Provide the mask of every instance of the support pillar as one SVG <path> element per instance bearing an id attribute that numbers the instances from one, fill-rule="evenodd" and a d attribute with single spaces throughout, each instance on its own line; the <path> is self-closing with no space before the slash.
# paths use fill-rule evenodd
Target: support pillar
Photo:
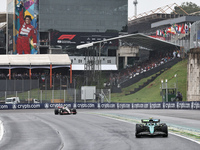
<path id="1" fill-rule="evenodd" d="M 70 64 L 70 84 L 72 84 L 72 64 Z"/>
<path id="2" fill-rule="evenodd" d="M 50 64 L 50 88 L 52 88 L 52 64 Z"/>
<path id="3" fill-rule="evenodd" d="M 31 67 L 29 70 L 29 77 L 31 80 L 31 73 L 32 75 L 31 71 Z"/>
<path id="4" fill-rule="evenodd" d="M 9 80 L 11 80 L 11 69 L 9 67 Z"/>
<path id="5" fill-rule="evenodd" d="M 124 67 L 125 69 L 127 65 L 128 64 L 128 60 L 127 56 L 125 56 Z"/>

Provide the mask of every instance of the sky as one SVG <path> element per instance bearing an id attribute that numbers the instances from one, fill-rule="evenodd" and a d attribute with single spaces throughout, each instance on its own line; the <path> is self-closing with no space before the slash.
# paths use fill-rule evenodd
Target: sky
<path id="1" fill-rule="evenodd" d="M 138 1 L 137 10 L 137 14 L 139 14 L 150 11 L 150 10 L 154 10 L 160 7 L 161 7 L 175 3 L 179 5 L 180 5 L 184 2 L 192 2 L 198 5 L 199 7 L 200 5 L 200 0 L 166 0 L 168 1 L 162 0 L 163 1 L 159 0 L 136 0 Z M 128 16 L 130 19 L 133 15 L 134 17 L 135 11 L 133 3 L 133 1 L 136 1 L 134 0 L 128 0 Z M 0 12 L 6 12 L 6 0 L 0 0 Z"/>

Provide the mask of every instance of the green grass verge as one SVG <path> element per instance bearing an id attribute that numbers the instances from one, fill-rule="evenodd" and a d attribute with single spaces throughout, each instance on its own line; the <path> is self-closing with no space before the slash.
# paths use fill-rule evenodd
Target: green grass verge
<path id="1" fill-rule="evenodd" d="M 171 68 L 167 70 L 159 76 L 152 82 L 144 88 L 134 94 L 128 95 L 126 97 L 125 93 L 132 90 L 143 82 L 143 80 L 147 80 L 145 79 L 143 79 L 136 83 L 126 88 L 122 89 L 122 93 L 112 93 L 111 97 L 111 101 L 114 102 L 125 102 L 129 103 L 136 102 L 161 102 L 162 100 L 162 98 L 160 94 L 161 83 L 161 79 L 162 80 L 168 79 L 168 86 L 174 86 L 174 85 L 177 81 L 178 85 L 178 91 L 180 91 L 182 93 L 183 97 L 183 101 L 186 101 L 187 81 L 187 59 L 185 59 L 175 65 Z M 174 75 L 177 74 L 177 76 L 175 79 Z"/>

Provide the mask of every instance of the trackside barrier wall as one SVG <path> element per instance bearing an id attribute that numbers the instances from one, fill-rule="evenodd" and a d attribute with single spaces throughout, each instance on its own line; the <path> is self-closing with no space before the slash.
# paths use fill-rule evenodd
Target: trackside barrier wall
<path id="1" fill-rule="evenodd" d="M 163 102 L 145 103 L 46 103 L 28 104 L 0 104 L 0 110 L 13 109 L 52 109 L 59 106 L 64 106 L 64 104 L 68 106 L 69 108 L 86 109 L 181 109 L 196 110 L 200 110 L 200 101 L 192 101 L 190 102 Z"/>

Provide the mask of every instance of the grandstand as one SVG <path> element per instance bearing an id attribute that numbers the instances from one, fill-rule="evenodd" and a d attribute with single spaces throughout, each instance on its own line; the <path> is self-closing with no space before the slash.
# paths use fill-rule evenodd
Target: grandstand
<path id="1" fill-rule="evenodd" d="M 200 20 L 200 16 L 195 14 L 198 14 L 198 12 L 189 14 L 179 6 L 178 5 L 174 3 L 174 4 L 164 6 L 151 11 L 140 14 L 129 19 L 128 26 L 128 33 L 143 33 L 147 35 L 167 41 L 182 46 L 180 47 L 184 47 L 184 51 L 186 52 L 190 49 L 189 45 L 190 41 L 190 32 L 191 24 L 199 20 Z M 184 14 L 184 15 L 177 14 L 177 13 L 173 11 L 173 6 L 176 6 L 180 8 Z M 170 9 L 171 13 L 168 13 Z"/>

